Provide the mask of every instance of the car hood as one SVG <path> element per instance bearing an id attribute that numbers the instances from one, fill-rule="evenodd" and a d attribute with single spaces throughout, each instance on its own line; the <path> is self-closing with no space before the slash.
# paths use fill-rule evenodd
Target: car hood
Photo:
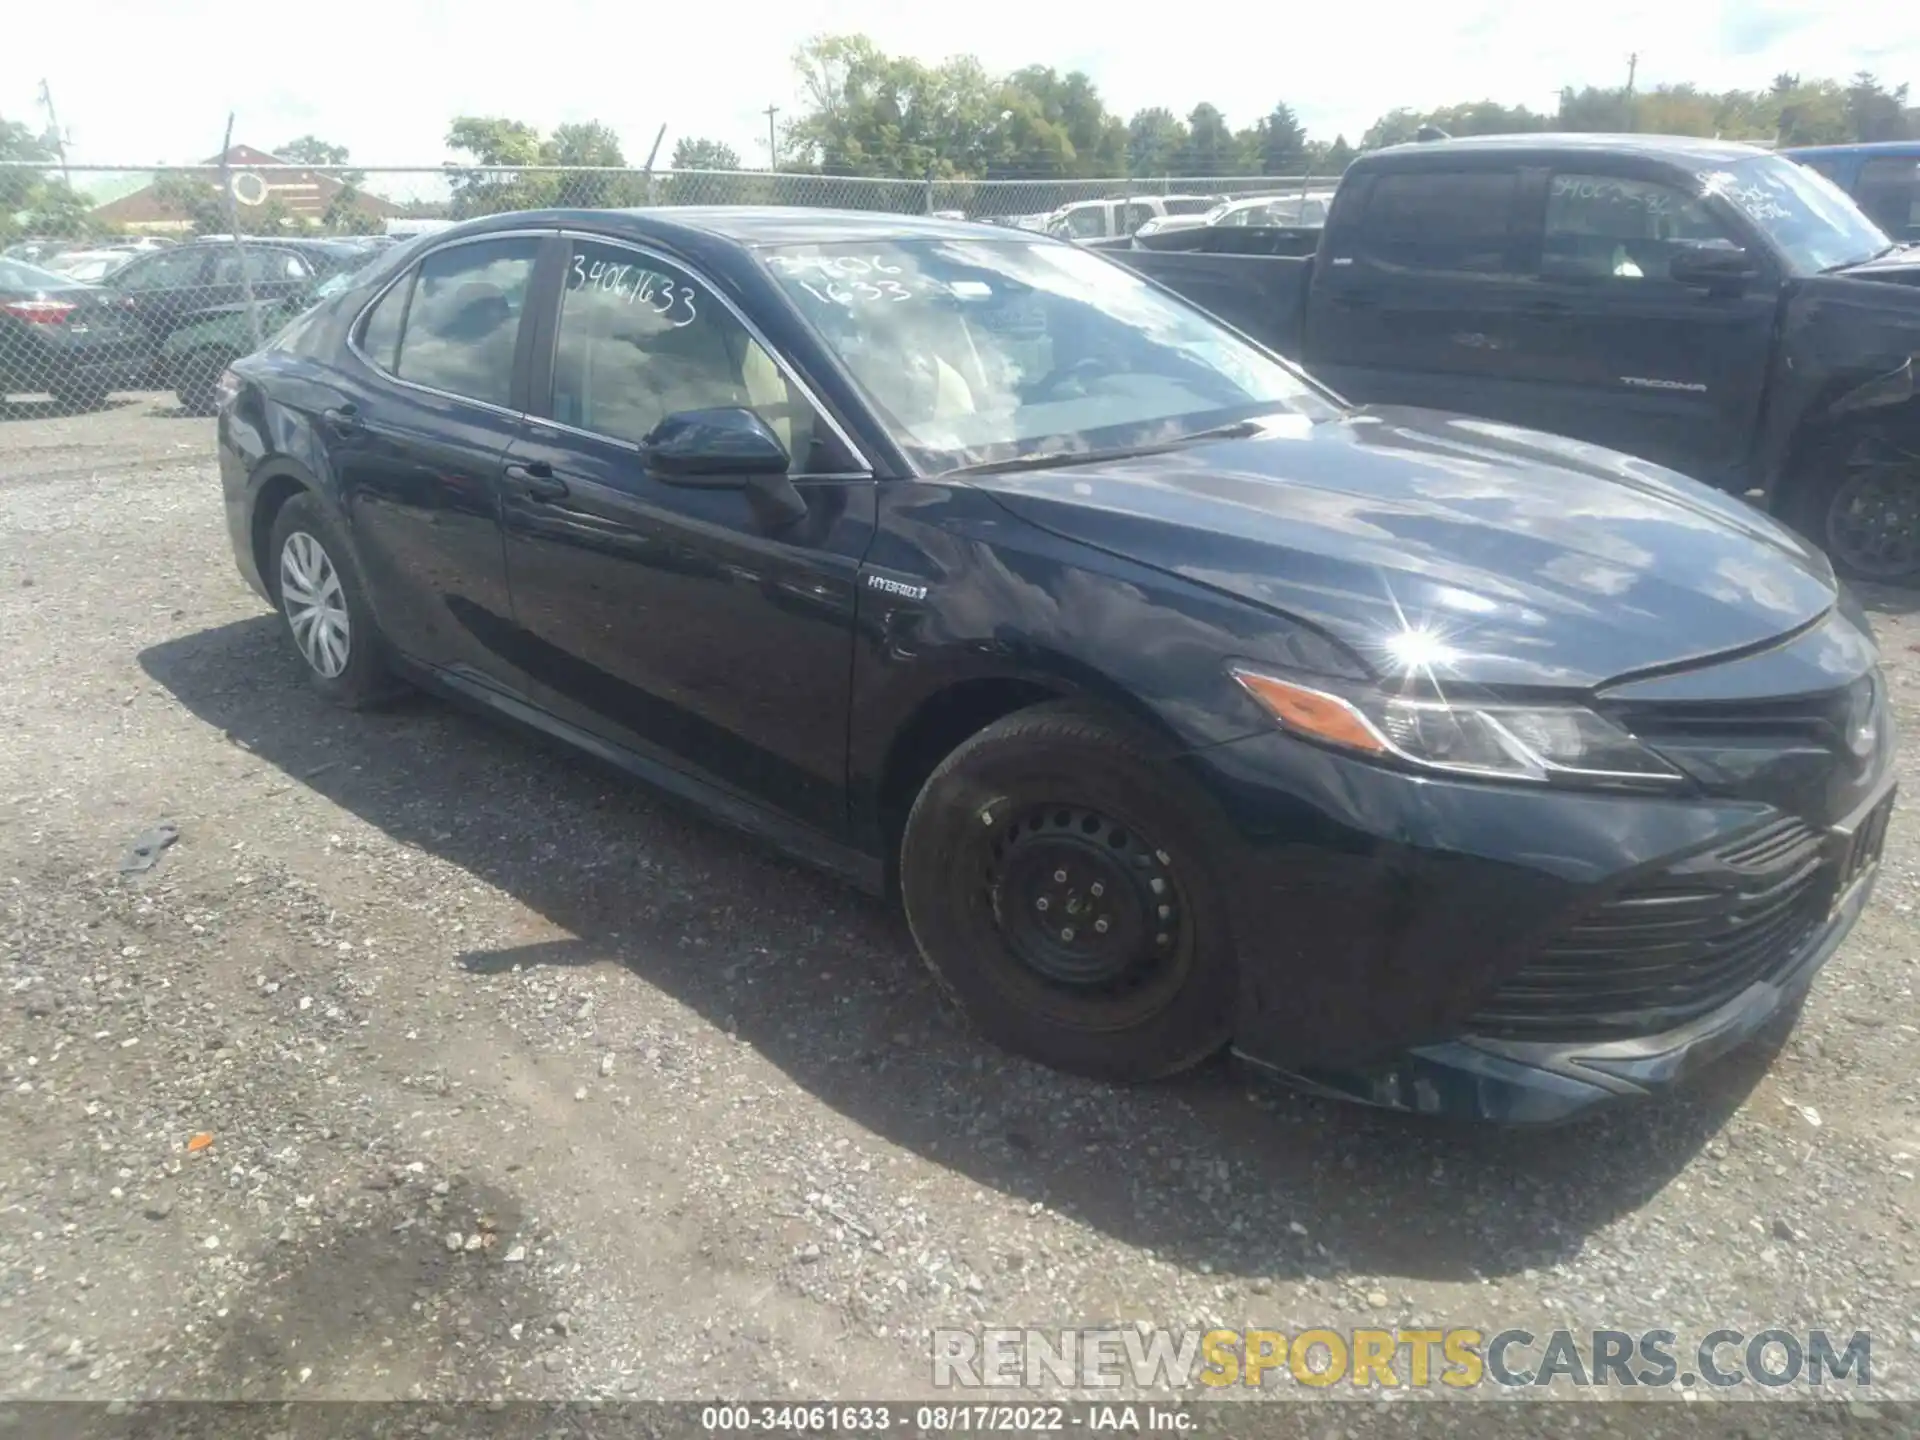
<path id="1" fill-rule="evenodd" d="M 1913 286 L 1920 285 L 1920 245 L 1908 245 L 1876 259 L 1849 266 L 1833 273 L 1849 279 L 1891 282 Z"/>
<path id="2" fill-rule="evenodd" d="M 1616 452 L 1495 422 L 1398 407 L 1373 407 L 1319 423 L 1283 416 L 1261 435 L 1120 460 L 966 478 L 1034 525 L 1311 623 L 1341 639 L 1373 667 L 1387 668 L 1394 636 L 1413 630 L 1439 634 L 1453 655 L 1446 672 L 1458 681 L 1497 685 L 1590 688 L 1616 678 L 1760 645 L 1809 624 L 1835 604 L 1836 588 L 1825 557 L 1745 502 Z"/>

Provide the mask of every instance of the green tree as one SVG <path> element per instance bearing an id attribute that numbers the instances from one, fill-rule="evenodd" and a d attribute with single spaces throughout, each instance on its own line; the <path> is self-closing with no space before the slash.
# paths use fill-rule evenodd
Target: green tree
<path id="1" fill-rule="evenodd" d="M 310 134 L 296 138 L 274 148 L 272 152 L 278 159 L 291 163 L 328 167 L 341 167 L 347 164 L 349 153 L 347 147 L 330 144 Z"/>
<path id="2" fill-rule="evenodd" d="M 555 189 L 551 176 L 519 174 L 520 168 L 541 164 L 542 141 L 537 128 L 527 123 L 498 117 L 461 116 L 452 121 L 446 140 L 449 149 L 469 155 L 471 168 L 449 166 L 449 183 L 452 193 L 451 216 L 457 219 L 521 209 L 538 208 L 552 203 Z"/>
<path id="3" fill-rule="evenodd" d="M 1165 176 L 1174 172 L 1187 148 L 1188 136 L 1186 125 L 1165 107 L 1153 107 L 1137 112 L 1127 123 L 1128 139 L 1129 173 L 1137 177 Z"/>
<path id="4" fill-rule="evenodd" d="M 1242 162 L 1242 151 L 1222 112 L 1209 102 L 1200 102 L 1187 117 L 1187 142 L 1176 173 L 1190 176 L 1211 177 L 1238 173 Z"/>
<path id="5" fill-rule="evenodd" d="M 1871 73 L 1863 71 L 1855 75 L 1846 90 L 1846 112 L 1853 139 L 1864 142 L 1912 139 L 1915 133 L 1910 123 L 1906 103 L 1909 87 L 1904 84 L 1889 92 Z"/>
<path id="6" fill-rule="evenodd" d="M 1254 128 L 1253 137 L 1256 147 L 1254 154 L 1259 172 L 1266 175 L 1295 175 L 1303 173 L 1307 164 L 1307 132 L 1292 109 L 1284 103 L 1279 103 Z"/>
<path id="7" fill-rule="evenodd" d="M 551 166 L 613 167 L 624 168 L 627 164 L 617 134 L 604 124 L 592 121 L 561 124 L 540 146 L 540 163 Z M 638 177 L 588 171 L 540 176 L 555 198 L 552 203 L 585 208 L 610 208 L 643 202 L 645 196 Z"/>
<path id="8" fill-rule="evenodd" d="M 731 171 L 741 169 L 739 154 L 730 146 L 717 140 L 689 137 L 677 141 L 672 153 L 671 164 L 674 170 Z"/>

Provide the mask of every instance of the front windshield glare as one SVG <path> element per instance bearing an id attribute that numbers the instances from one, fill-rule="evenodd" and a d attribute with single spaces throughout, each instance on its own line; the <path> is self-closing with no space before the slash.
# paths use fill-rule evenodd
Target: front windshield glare
<path id="1" fill-rule="evenodd" d="M 1169 441 L 1235 421 L 1286 411 L 1322 418 L 1337 411 L 1288 368 L 1117 264 L 1069 245 L 993 238 L 883 241 L 779 248 L 763 255 L 778 282 L 843 363 L 917 467 L 932 472 L 1042 452 L 1093 452 Z"/>
<path id="2" fill-rule="evenodd" d="M 1723 196 L 1769 236 L 1797 273 L 1810 274 L 1863 261 L 1887 249 L 1891 242 L 1843 191 L 1819 173 L 1779 156 L 1743 160 L 1699 175 L 1705 191 Z"/>

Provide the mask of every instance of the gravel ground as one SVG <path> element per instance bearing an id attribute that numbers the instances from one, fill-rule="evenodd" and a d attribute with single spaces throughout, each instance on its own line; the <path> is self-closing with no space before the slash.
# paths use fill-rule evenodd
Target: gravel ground
<path id="1" fill-rule="evenodd" d="M 1879 1396 L 1920 1394 L 1920 1086 L 1912 1061 L 1920 830 L 1903 802 L 1874 904 L 1778 1050 L 1737 1055 L 1671 1101 L 1549 1134 L 1442 1128 L 1267 1090 L 1218 1065 L 1175 1084 L 1126 1091 L 1062 1077 L 986 1049 L 941 1008 L 897 916 L 538 740 L 423 697 L 370 717 L 331 711 L 309 693 L 271 615 L 238 579 L 227 550 L 207 423 L 148 396 L 87 418 L 0 407 L 0 1398 L 928 1397 L 928 1330 L 939 1325 L 1416 1326 L 1871 1330 Z M 1905 729 L 1920 729 L 1920 627 L 1909 596 L 1872 596 Z M 181 833 L 149 874 L 117 873 L 128 843 L 161 820 Z M 1378 1406 L 1344 1407 L 1355 1436 Z"/>

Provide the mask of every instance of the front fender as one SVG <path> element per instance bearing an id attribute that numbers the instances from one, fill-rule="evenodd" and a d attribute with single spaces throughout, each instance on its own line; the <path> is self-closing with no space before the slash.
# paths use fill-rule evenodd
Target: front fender
<path id="1" fill-rule="evenodd" d="M 1920 289 L 1835 276 L 1803 280 L 1789 300 L 1761 442 L 1761 474 L 1770 509 L 1781 509 L 1808 454 L 1824 433 L 1859 416 L 1908 404 L 1916 398 L 1915 364 L 1920 358 Z"/>
<path id="2" fill-rule="evenodd" d="M 879 530 L 864 567 L 857 612 L 849 745 L 849 778 L 856 816 L 874 814 L 895 738 L 942 696 L 988 680 L 1045 694 L 1089 696 L 1165 738 L 1170 755 L 1199 750 L 1266 730 L 1271 720 L 1228 674 L 1227 662 L 1241 658 L 1297 670 L 1310 655 L 1325 669 L 1342 663 L 1336 648 L 1317 632 L 1170 575 L 1031 526 L 970 487 L 900 481 L 882 487 Z"/>

